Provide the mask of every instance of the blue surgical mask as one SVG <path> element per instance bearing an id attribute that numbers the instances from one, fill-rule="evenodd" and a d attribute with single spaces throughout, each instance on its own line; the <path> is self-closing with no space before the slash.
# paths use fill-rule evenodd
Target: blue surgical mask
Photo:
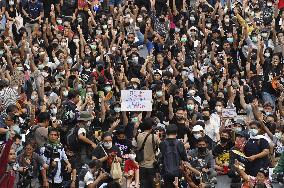
<path id="1" fill-rule="evenodd" d="M 132 122 L 137 123 L 139 121 L 138 117 L 133 117 L 132 120 Z"/>
<path id="2" fill-rule="evenodd" d="M 109 86 L 107 86 L 104 88 L 106 92 L 107 92 L 111 91 L 111 87 Z"/>
<path id="3" fill-rule="evenodd" d="M 272 115 L 272 112 L 265 112 L 265 114 L 266 116 L 271 115 Z"/>
<path id="4" fill-rule="evenodd" d="M 77 86 L 78 90 L 82 89 L 82 84 L 78 84 Z"/>
<path id="5" fill-rule="evenodd" d="M 233 37 L 228 37 L 227 40 L 229 43 L 233 43 L 234 40 Z"/>
<path id="6" fill-rule="evenodd" d="M 250 129 L 249 131 L 250 135 L 254 137 L 257 136 L 258 133 L 258 129 Z"/>
<path id="7" fill-rule="evenodd" d="M 193 111 L 194 109 L 194 105 L 190 104 L 189 105 L 188 103 L 187 108 L 189 111 Z"/>
<path id="8" fill-rule="evenodd" d="M 212 84 L 212 80 L 210 79 L 208 79 L 207 82 L 208 85 L 211 85 Z"/>
<path id="9" fill-rule="evenodd" d="M 237 133 L 242 131 L 242 128 L 240 127 L 237 127 L 233 130 Z"/>
<path id="10" fill-rule="evenodd" d="M 252 40 L 255 44 L 258 40 L 256 36 L 255 35 L 253 38 L 252 36 Z"/>
<path id="11" fill-rule="evenodd" d="M 163 92 L 161 91 L 157 91 L 156 93 L 157 97 L 162 97 L 163 96 Z"/>

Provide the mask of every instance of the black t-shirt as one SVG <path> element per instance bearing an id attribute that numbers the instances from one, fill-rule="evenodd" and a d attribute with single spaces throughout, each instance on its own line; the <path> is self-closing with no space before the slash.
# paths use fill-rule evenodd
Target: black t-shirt
<path id="1" fill-rule="evenodd" d="M 114 142 L 114 145 L 118 147 L 120 149 L 121 153 L 121 155 L 123 155 L 130 154 L 132 147 L 132 145 L 130 141 L 126 139 L 124 140 L 120 140 L 116 139 Z"/>
<path id="2" fill-rule="evenodd" d="M 263 138 L 259 138 L 261 139 L 249 139 L 244 148 L 244 154 L 248 157 L 253 156 L 251 155 L 256 155 L 260 153 L 265 149 L 270 149 L 268 141 Z M 245 164 L 246 168 L 246 173 L 249 175 L 254 176 L 258 173 L 259 169 L 264 168 L 268 168 L 269 166 L 269 160 L 267 155 L 266 157 L 260 158 L 250 162 L 248 162 Z"/>
<path id="3" fill-rule="evenodd" d="M 278 65 L 277 67 L 271 66 L 273 65 L 269 62 L 266 62 L 263 66 L 264 74 L 263 91 L 267 92 L 271 94 L 276 94 L 276 90 L 272 88 L 272 86 L 271 82 L 274 77 L 282 75 L 281 74 L 281 69 Z"/>
<path id="4" fill-rule="evenodd" d="M 189 130 L 184 123 L 179 123 L 175 120 L 177 119 L 172 119 L 174 120 L 170 123 L 175 124 L 176 124 L 178 128 L 177 137 L 177 139 L 184 139 L 184 135 L 188 135 L 189 134 Z"/>
<path id="5" fill-rule="evenodd" d="M 93 152 L 92 156 L 96 157 L 98 159 L 105 157 L 106 155 L 110 155 L 112 153 L 116 153 L 114 154 L 118 155 L 116 156 L 121 158 L 121 154 L 120 150 L 117 146 L 113 145 L 111 149 L 106 149 L 101 147 L 103 146 L 96 147 Z M 102 168 L 106 170 L 106 172 L 110 172 L 111 164 L 112 160 L 110 161 L 111 160 L 105 160 L 107 161 L 103 162 Z"/>
<path id="6" fill-rule="evenodd" d="M 213 149 L 212 153 L 215 158 L 220 156 L 226 153 L 229 153 L 230 149 L 235 145 L 231 142 L 229 142 L 224 146 L 220 145 L 222 144 L 217 144 Z"/>

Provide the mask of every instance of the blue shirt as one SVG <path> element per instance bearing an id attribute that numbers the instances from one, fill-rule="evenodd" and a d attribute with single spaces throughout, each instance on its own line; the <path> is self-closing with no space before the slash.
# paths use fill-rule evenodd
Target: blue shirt
<path id="1" fill-rule="evenodd" d="M 27 1 L 25 5 L 24 6 L 24 10 L 26 11 L 30 18 L 35 19 L 40 16 L 40 14 L 43 10 L 42 2 L 41 4 L 40 2 L 36 0 L 35 2 Z"/>

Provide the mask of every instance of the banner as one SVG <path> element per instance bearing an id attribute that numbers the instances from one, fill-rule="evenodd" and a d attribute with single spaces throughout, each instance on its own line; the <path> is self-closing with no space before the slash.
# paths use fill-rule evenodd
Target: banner
<path id="1" fill-rule="evenodd" d="M 122 90 L 121 93 L 121 102 L 122 100 L 121 107 L 121 111 L 152 111 L 152 90 Z"/>

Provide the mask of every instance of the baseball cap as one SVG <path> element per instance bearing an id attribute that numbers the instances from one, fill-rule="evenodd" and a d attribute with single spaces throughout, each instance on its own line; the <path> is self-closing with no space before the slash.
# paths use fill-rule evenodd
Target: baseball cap
<path id="1" fill-rule="evenodd" d="M 192 132 L 196 132 L 203 131 L 204 130 L 202 126 L 200 125 L 195 125 L 192 130 Z"/>

